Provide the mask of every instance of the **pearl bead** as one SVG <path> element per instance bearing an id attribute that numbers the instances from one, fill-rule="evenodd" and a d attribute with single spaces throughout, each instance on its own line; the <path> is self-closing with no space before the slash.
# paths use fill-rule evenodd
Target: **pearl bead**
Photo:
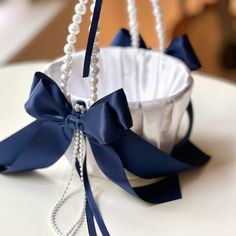
<path id="1" fill-rule="evenodd" d="M 99 42 L 99 40 L 97 36 L 96 35 L 94 42 L 95 45 L 97 46 Z M 98 32 L 97 30 L 97 34 L 98 36 Z"/>
<path id="2" fill-rule="evenodd" d="M 79 24 L 82 22 L 82 16 L 79 14 L 75 14 L 72 19 L 73 22 Z"/>
<path id="3" fill-rule="evenodd" d="M 68 74 L 64 74 L 64 72 L 61 76 L 61 80 L 64 84 L 65 83 L 69 80 L 69 75 Z"/>
<path id="4" fill-rule="evenodd" d="M 89 108 L 92 106 L 93 102 L 90 100 L 88 100 L 87 105 L 88 109 Z"/>
<path id="5" fill-rule="evenodd" d="M 69 34 L 67 37 L 67 42 L 70 44 L 75 44 L 76 42 L 76 36 L 73 34 Z"/>
<path id="6" fill-rule="evenodd" d="M 97 91 L 97 87 L 95 86 L 91 86 L 90 89 L 91 93 L 96 93 Z"/>
<path id="7" fill-rule="evenodd" d="M 61 72 L 66 73 L 64 74 L 69 74 L 71 70 L 71 66 L 66 64 L 63 64 L 61 67 Z"/>
<path id="8" fill-rule="evenodd" d="M 91 99 L 92 101 L 96 101 L 97 99 L 97 95 L 95 94 L 91 94 Z"/>
<path id="9" fill-rule="evenodd" d="M 80 105 L 81 114 L 82 113 L 86 112 L 85 111 L 85 107 L 82 105 Z M 80 135 L 83 137 L 83 134 Z"/>
<path id="10" fill-rule="evenodd" d="M 133 19 L 132 18 L 129 22 L 129 23 L 131 27 L 135 27 L 136 25 L 136 21 Z"/>
<path id="11" fill-rule="evenodd" d="M 98 54 L 100 52 L 100 48 L 96 47 L 94 47 L 93 50 L 92 54 L 93 53 L 94 54 Z"/>
<path id="12" fill-rule="evenodd" d="M 80 31 L 80 29 L 79 25 L 75 23 L 71 23 L 68 28 L 68 31 L 72 34 L 73 34 L 77 35 Z"/>
<path id="13" fill-rule="evenodd" d="M 77 154 L 77 150 L 75 148 L 73 151 L 73 154 Z"/>
<path id="14" fill-rule="evenodd" d="M 99 68 L 98 67 L 94 65 L 94 66 L 91 67 L 90 72 L 91 77 L 92 76 L 96 76 L 99 72 Z"/>
<path id="15" fill-rule="evenodd" d="M 90 80 L 90 85 L 93 86 L 97 85 L 98 81 L 99 80 L 95 77 L 91 77 Z"/>
<path id="16" fill-rule="evenodd" d="M 70 93 L 67 91 L 67 87 L 64 93 L 67 98 L 70 99 Z"/>
<path id="17" fill-rule="evenodd" d="M 133 14 L 133 13 L 135 9 L 134 5 L 132 4 L 131 6 L 131 4 L 127 6 L 127 10 Z"/>
<path id="18" fill-rule="evenodd" d="M 67 54 L 72 54 L 72 53 L 74 49 L 72 45 L 70 44 L 66 44 L 64 48 L 64 52 Z"/>
<path id="19" fill-rule="evenodd" d="M 161 31 L 162 28 L 161 25 L 157 24 L 159 25 L 156 25 L 155 29 L 157 30 L 155 31 L 159 31 L 157 32 Z"/>
<path id="20" fill-rule="evenodd" d="M 95 3 L 92 3 L 90 7 L 90 10 L 93 14 L 95 7 Z"/>
<path id="21" fill-rule="evenodd" d="M 80 105 L 79 104 L 75 104 L 74 109 L 76 112 L 80 112 Z"/>
<path id="22" fill-rule="evenodd" d="M 78 14 L 84 15 L 86 13 L 87 9 L 85 4 L 81 2 L 81 3 L 76 4 L 75 8 L 75 12 Z"/>
<path id="23" fill-rule="evenodd" d="M 61 81 L 60 86 L 61 88 L 65 88 L 66 86 L 66 84 L 62 82 Z"/>
<path id="24" fill-rule="evenodd" d="M 160 16 L 160 9 L 155 6 L 153 10 L 154 14 L 158 16 Z"/>
<path id="25" fill-rule="evenodd" d="M 71 64 L 73 59 L 71 55 L 72 54 L 66 54 L 63 59 L 63 62 L 66 64 Z"/>
<path id="26" fill-rule="evenodd" d="M 65 88 L 61 87 L 61 89 L 64 95 L 65 93 L 66 95 L 66 86 Z M 61 86 L 61 85 L 60 84 L 60 86 Z"/>
<path id="27" fill-rule="evenodd" d="M 94 64 L 98 63 L 99 61 L 99 60 L 96 55 L 93 55 L 91 58 L 91 62 Z"/>

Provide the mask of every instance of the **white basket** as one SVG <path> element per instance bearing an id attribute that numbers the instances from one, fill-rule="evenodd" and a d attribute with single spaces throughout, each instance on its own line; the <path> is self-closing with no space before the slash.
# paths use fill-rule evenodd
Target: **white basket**
<path id="1" fill-rule="evenodd" d="M 188 68 L 183 62 L 175 58 L 159 52 L 150 50 L 131 48 L 112 47 L 101 49 L 99 64 L 100 71 L 99 75 L 98 96 L 100 98 L 120 88 L 123 88 L 127 96 L 133 120 L 134 125 L 132 129 L 138 134 L 165 152 L 170 153 L 175 143 L 176 137 L 183 114 L 190 100 L 193 81 Z M 84 51 L 73 54 L 72 72 L 70 79 L 69 90 L 72 95 L 72 103 L 78 100 L 86 100 L 90 93 L 87 79 L 81 79 L 84 59 Z M 47 66 L 45 73 L 59 84 L 60 72 L 60 68 L 63 62 L 62 59 L 58 59 Z M 101 175 L 101 172 L 96 165 L 91 153 L 89 150 L 88 159 L 88 173 L 94 175 Z M 72 159 L 72 145 L 65 154 L 68 159 Z"/>
<path id="2" fill-rule="evenodd" d="M 88 50 L 72 54 L 76 36 L 79 31 L 79 25 L 81 21 L 81 16 L 85 14 L 87 7 L 85 6 L 88 1 L 80 0 L 80 3 L 76 5 L 75 10 L 76 14 L 73 17 L 73 22 L 69 27 L 70 34 L 67 39 L 67 43 L 64 49 L 66 56 L 55 61 L 47 66 L 45 73 L 56 82 L 61 87 L 62 91 L 70 102 L 75 110 L 78 106 L 77 101 L 81 100 L 85 102 L 87 108 L 98 99 L 103 97 L 121 88 L 125 91 L 133 120 L 133 131 L 163 151 L 170 154 L 175 143 L 180 122 L 188 104 L 189 104 L 193 81 L 188 68 L 183 62 L 173 57 L 164 54 L 164 33 L 159 2 L 158 0 L 151 0 L 156 21 L 156 28 L 159 44 L 160 52 L 149 50 L 139 48 L 139 39 L 135 0 L 127 0 L 128 4 L 129 21 L 131 36 L 131 47 L 126 48 L 120 47 L 101 48 L 99 55 L 98 40 L 98 31 L 96 32 L 95 41 L 90 39 L 94 36 L 89 37 L 89 46 L 92 41 L 93 47 Z M 85 156 L 81 134 L 74 137 L 79 138 L 79 149 L 75 144 L 71 144 L 64 155 L 73 163 L 71 175 L 73 178 L 75 159 L 79 159 L 81 182 L 84 187 L 84 173 L 82 168 L 83 164 L 82 156 L 86 157 L 86 166 L 89 174 L 98 177 L 105 177 L 97 165 L 88 141 L 86 146 L 87 152 Z M 54 208 L 51 219 L 58 212 L 61 205 L 66 199 L 72 178 L 70 177 L 62 196 Z M 141 185 L 146 181 L 127 172 L 127 177 L 134 184 Z M 86 213 L 86 192 L 84 192 L 84 200 L 83 211 L 76 227 L 80 227 L 80 221 Z M 89 78 L 83 79 L 84 61 L 86 66 L 89 66 L 90 71 Z M 56 232 L 61 232 L 56 222 L 52 220 L 52 226 Z M 88 56 L 91 51 L 93 56 L 90 63 L 84 55 Z M 92 24 L 90 33 L 94 33 L 94 24 Z M 97 5 L 92 5 L 92 13 Z M 96 14 L 94 19 L 100 18 Z M 74 155 L 79 152 L 78 158 Z M 90 209 L 96 207 L 90 205 Z M 98 20 L 92 22 L 97 24 Z M 96 116 L 93 121 L 96 122 Z M 73 225 L 71 230 L 74 231 Z"/>

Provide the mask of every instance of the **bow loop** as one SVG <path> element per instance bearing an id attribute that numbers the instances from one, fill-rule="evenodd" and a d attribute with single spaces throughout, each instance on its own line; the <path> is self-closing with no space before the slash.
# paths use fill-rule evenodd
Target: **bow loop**
<path id="1" fill-rule="evenodd" d="M 95 103 L 80 119 L 80 124 L 84 133 L 91 139 L 97 143 L 101 144 L 101 145 L 113 143 L 117 141 L 120 137 L 121 133 L 129 128 L 133 121 L 129 119 L 129 114 L 125 108 L 125 103 L 120 108 L 119 106 L 114 109 L 114 103 L 119 104 L 118 100 L 121 94 L 123 94 L 123 90 L 118 90 L 113 93 Z M 125 96 L 125 100 L 127 104 L 128 104 Z"/>
<path id="2" fill-rule="evenodd" d="M 113 112 L 113 118 L 117 121 L 117 125 L 118 123 L 120 129 L 124 129 L 125 130 L 131 128 L 133 125 L 132 117 L 130 111 L 127 99 L 125 93 L 123 89 L 120 89 L 104 97 L 95 103 L 92 107 L 96 106 L 99 104 L 104 103 L 108 103 L 111 109 L 110 110 L 112 114 Z"/>
<path id="3" fill-rule="evenodd" d="M 37 119 L 60 121 L 64 120 L 68 114 L 72 112 L 72 107 L 65 97 L 60 89 L 55 82 L 46 75 L 40 72 L 37 72 L 34 77 L 32 86 L 30 96 L 28 100 L 25 105 L 25 109 L 29 114 Z"/>

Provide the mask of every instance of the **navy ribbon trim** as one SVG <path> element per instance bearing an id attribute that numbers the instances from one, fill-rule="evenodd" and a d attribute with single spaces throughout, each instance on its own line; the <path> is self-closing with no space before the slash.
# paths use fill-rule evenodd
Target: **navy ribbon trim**
<path id="1" fill-rule="evenodd" d="M 94 44 L 95 39 L 97 31 L 100 16 L 103 0 L 96 0 L 95 5 L 93 17 L 89 34 L 87 45 L 85 56 L 83 71 L 83 77 L 88 77 L 89 75 L 91 58 Z"/>

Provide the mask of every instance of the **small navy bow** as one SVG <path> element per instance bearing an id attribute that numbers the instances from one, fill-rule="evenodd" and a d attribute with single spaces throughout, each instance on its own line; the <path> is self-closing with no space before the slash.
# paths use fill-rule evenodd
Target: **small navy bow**
<path id="1" fill-rule="evenodd" d="M 174 39 L 165 51 L 165 53 L 181 60 L 192 70 L 196 70 L 200 68 L 201 64 L 197 56 L 196 55 L 187 35 L 182 35 L 175 38 Z M 123 29 L 119 30 L 112 42 L 110 46 L 131 47 L 131 37 L 129 32 L 127 29 L 121 28 Z M 140 43 L 139 47 L 144 49 L 148 49 L 144 40 L 143 39 L 141 35 L 139 35 Z"/>

